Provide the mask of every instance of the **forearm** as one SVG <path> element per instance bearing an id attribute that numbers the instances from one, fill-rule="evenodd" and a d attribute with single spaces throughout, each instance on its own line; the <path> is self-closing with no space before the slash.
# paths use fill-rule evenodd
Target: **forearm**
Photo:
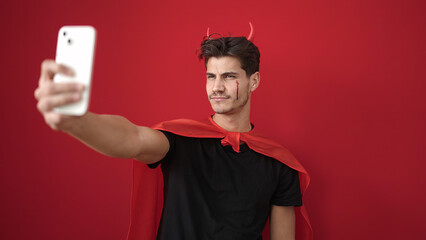
<path id="1" fill-rule="evenodd" d="M 132 158 L 139 154 L 141 150 L 141 140 L 138 131 L 138 127 L 123 117 L 112 115 L 101 115 L 89 113 L 79 118 L 74 119 L 68 126 L 61 130 L 76 138 L 86 145 L 99 152 L 108 156 L 120 158 Z"/>

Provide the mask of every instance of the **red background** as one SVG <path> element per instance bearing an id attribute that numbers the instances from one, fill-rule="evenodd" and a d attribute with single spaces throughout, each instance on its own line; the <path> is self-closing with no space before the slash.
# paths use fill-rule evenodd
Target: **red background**
<path id="1" fill-rule="evenodd" d="M 1 55 L 0 70 L 1 127 L 0 170 L 0 239 L 125 239 L 129 220 L 131 177 L 131 161 L 102 156 L 62 133 L 51 131 L 36 110 L 33 92 L 37 85 L 41 60 L 55 57 L 57 31 L 64 24 L 90 24 L 98 29 L 98 39 L 91 107 L 92 112 L 124 115 L 136 124 L 146 125 L 182 117 L 200 119 L 211 113 L 204 89 L 204 65 L 196 59 L 196 51 L 208 25 L 214 33 L 245 35 L 249 32 L 248 21 L 252 22 L 255 29 L 255 42 L 261 50 L 261 86 L 253 96 L 252 120 L 258 129 L 289 148 L 300 160 L 313 177 L 305 199 L 317 240 L 360 239 L 426 239 L 425 219 L 426 215 L 425 169 L 426 165 L 426 99 L 425 95 L 426 63 L 426 1 L 366 1 L 246 1 L 80 1 L 27 1 L 1 1 L 0 6 Z"/>

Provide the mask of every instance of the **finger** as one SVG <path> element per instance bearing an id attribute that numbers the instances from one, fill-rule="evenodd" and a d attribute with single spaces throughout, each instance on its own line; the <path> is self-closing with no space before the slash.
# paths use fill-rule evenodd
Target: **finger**
<path id="1" fill-rule="evenodd" d="M 34 92 L 34 96 L 38 101 L 40 98 L 40 88 L 37 88 Z"/>
<path id="2" fill-rule="evenodd" d="M 78 93 L 83 91 L 85 87 L 83 84 L 79 83 L 61 83 L 47 82 L 43 82 L 35 92 L 35 96 L 37 99 L 41 99 L 42 97 L 59 94 L 66 93 Z"/>
<path id="3" fill-rule="evenodd" d="M 46 123 L 53 129 L 55 130 L 59 130 L 63 124 L 64 124 L 66 119 L 71 118 L 74 116 L 65 115 L 53 112 L 49 112 L 43 115 Z"/>
<path id="4" fill-rule="evenodd" d="M 61 106 L 80 101 L 81 99 L 81 93 L 63 93 L 65 94 L 51 95 L 53 96 L 43 98 L 38 102 L 37 107 L 38 108 L 40 112 L 44 113 L 52 111 L 53 108 Z"/>
<path id="5" fill-rule="evenodd" d="M 57 113 L 53 112 L 49 112 L 44 115 L 45 122 L 53 129 L 56 130 L 58 129 L 58 125 L 61 121 L 61 115 Z"/>
<path id="6" fill-rule="evenodd" d="M 61 73 L 69 76 L 73 76 L 73 71 L 69 68 L 61 64 L 59 64 L 52 60 L 48 59 L 49 60 L 44 60 L 41 65 L 41 74 L 40 81 L 51 81 L 56 73 Z"/>

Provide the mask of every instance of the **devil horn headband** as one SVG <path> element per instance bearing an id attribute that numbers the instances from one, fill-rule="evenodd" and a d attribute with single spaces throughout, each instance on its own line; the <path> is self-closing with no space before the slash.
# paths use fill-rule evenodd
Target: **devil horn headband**
<path id="1" fill-rule="evenodd" d="M 247 38 L 247 40 L 251 41 L 253 36 L 254 30 L 253 31 L 253 27 L 251 23 L 252 22 L 249 22 L 250 30 L 250 32 Z M 210 29 L 208 26 L 207 31 L 206 37 L 207 36 L 209 39 L 210 35 Z"/>

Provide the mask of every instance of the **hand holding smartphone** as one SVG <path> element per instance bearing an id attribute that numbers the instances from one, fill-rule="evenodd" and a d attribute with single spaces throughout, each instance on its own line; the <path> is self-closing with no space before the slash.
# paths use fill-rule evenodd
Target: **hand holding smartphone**
<path id="1" fill-rule="evenodd" d="M 81 101 L 74 103 L 54 108 L 54 111 L 61 114 L 79 116 L 83 115 L 87 112 L 89 104 L 90 92 L 95 49 L 96 37 L 96 30 L 91 26 L 64 26 L 59 30 L 58 37 L 56 55 L 56 63 L 64 65 L 73 71 L 73 75 L 72 77 L 61 74 L 56 74 L 53 80 L 58 83 L 69 82 L 77 82 L 85 85 L 85 89 L 82 95 Z"/>

